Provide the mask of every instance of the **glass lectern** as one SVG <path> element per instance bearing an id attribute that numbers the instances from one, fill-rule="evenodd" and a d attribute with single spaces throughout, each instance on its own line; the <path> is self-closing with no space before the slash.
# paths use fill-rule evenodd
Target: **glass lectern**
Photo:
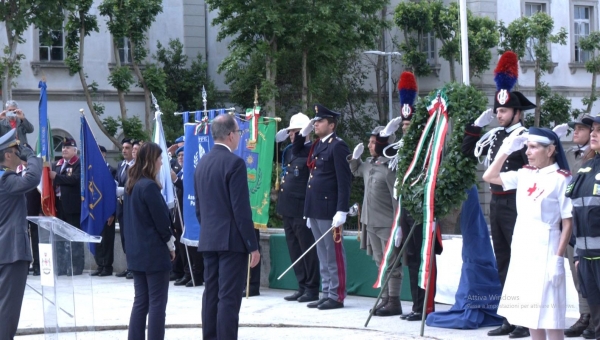
<path id="1" fill-rule="evenodd" d="M 47 339 L 83 339 L 83 332 L 95 331 L 92 283 L 91 270 L 92 256 L 89 249 L 90 244 L 99 244 L 102 237 L 90 235 L 55 217 L 48 217 L 28 216 L 27 219 L 38 225 L 41 293 L 43 304 L 44 329 Z"/>

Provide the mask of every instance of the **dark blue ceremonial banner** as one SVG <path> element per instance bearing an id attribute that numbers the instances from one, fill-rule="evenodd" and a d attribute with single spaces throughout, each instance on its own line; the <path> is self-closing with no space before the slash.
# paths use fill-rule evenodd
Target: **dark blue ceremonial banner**
<path id="1" fill-rule="evenodd" d="M 106 162 L 103 157 L 94 137 L 84 116 L 81 116 L 81 123 L 81 197 L 82 197 L 80 222 L 82 230 L 91 235 L 98 236 L 101 234 L 105 224 L 110 216 L 114 214 L 116 209 L 116 184 Z M 93 243 L 90 243 L 90 251 L 95 255 L 95 248 Z"/>
<path id="2" fill-rule="evenodd" d="M 185 147 L 183 170 L 184 198 L 181 204 L 183 205 L 184 231 L 181 242 L 187 245 L 197 247 L 199 238 L 200 226 L 196 216 L 195 205 L 195 193 L 194 188 L 195 184 L 194 177 L 195 168 L 205 154 L 208 153 L 214 144 L 211 133 L 205 134 L 203 129 L 199 129 L 198 134 L 196 132 L 198 124 L 189 123 L 184 125 Z"/>
<path id="3" fill-rule="evenodd" d="M 462 206 L 460 224 L 463 241 L 462 256 L 463 261 L 459 286 L 455 295 L 455 303 L 448 311 L 434 312 L 427 316 L 426 324 L 431 327 L 435 327 L 459 329 L 475 329 L 482 327 L 498 326 L 502 324 L 502 317 L 496 313 L 502 292 L 494 255 L 486 222 L 479 201 L 477 185 L 467 190 L 468 197 Z"/>

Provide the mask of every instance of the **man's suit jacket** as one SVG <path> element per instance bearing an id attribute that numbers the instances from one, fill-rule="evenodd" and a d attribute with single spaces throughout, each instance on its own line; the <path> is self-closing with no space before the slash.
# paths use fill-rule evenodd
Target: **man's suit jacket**
<path id="1" fill-rule="evenodd" d="M 348 212 L 349 208 L 350 192 L 352 180 L 352 175 L 346 159 L 350 152 L 347 144 L 334 133 L 324 142 L 318 140 L 308 160 L 313 165 L 306 190 L 306 196 L 304 210 L 304 216 L 308 218 L 327 220 L 332 220 L 337 211 Z"/>
<path id="2" fill-rule="evenodd" d="M 200 226 L 200 232 L 198 248 L 199 252 L 213 251 L 217 252 L 224 251 L 249 253 L 258 249 L 258 241 L 255 235 L 249 196 L 246 165 L 242 159 L 231 152 L 223 145 L 215 144 L 211 151 L 200 160 L 195 171 L 195 201 L 196 213 Z"/>
<path id="3" fill-rule="evenodd" d="M 53 169 L 56 173 L 56 178 L 52 181 L 55 187 L 60 187 L 61 198 L 56 202 L 58 210 L 63 213 L 72 215 L 81 213 L 81 192 L 80 188 L 81 184 L 80 180 L 81 178 L 80 162 L 79 157 L 75 156 L 70 159 L 63 168 L 64 158 L 54 164 Z"/>
<path id="4" fill-rule="evenodd" d="M 125 187 L 125 186 L 127 179 L 127 171 L 124 171 L 127 164 L 127 161 L 123 161 L 118 165 L 115 176 L 115 180 L 117 181 L 118 187 Z M 116 215 L 120 225 L 124 225 L 123 216 L 123 205 L 122 200 L 117 200 L 117 204 Z"/>

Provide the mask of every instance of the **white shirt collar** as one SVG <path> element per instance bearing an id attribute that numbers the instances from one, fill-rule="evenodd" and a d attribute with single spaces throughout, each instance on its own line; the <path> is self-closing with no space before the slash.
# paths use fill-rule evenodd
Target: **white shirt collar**
<path id="1" fill-rule="evenodd" d="M 214 145 L 220 145 L 225 147 L 231 152 L 232 152 L 231 148 L 228 146 L 222 143 L 219 143 L 215 142 Z"/>
<path id="2" fill-rule="evenodd" d="M 332 132 L 332 133 L 321 139 L 321 142 L 325 143 L 329 138 L 330 137 L 332 136 L 334 132 Z"/>
<path id="3" fill-rule="evenodd" d="M 559 170 L 559 167 L 557 163 L 553 163 L 553 164 L 537 170 L 538 173 L 543 174 L 548 174 L 556 171 Z"/>
<path id="4" fill-rule="evenodd" d="M 583 151 L 584 152 L 588 150 L 589 148 L 589 143 L 587 144 L 582 146 L 578 145 L 577 146 L 579 151 Z"/>
<path id="5" fill-rule="evenodd" d="M 505 129 L 506 132 L 509 133 L 522 126 L 523 125 L 519 122 L 515 124 L 506 128 Z"/>

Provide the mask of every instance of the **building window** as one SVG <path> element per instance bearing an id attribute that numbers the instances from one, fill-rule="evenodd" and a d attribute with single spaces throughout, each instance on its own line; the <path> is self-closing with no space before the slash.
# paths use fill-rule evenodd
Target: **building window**
<path id="1" fill-rule="evenodd" d="M 539 12 L 546 13 L 546 3 L 539 3 L 527 2 L 525 4 L 524 13 L 526 17 L 532 16 Z M 534 49 L 537 44 L 537 39 L 531 38 L 527 40 L 525 53 L 524 60 L 527 61 L 535 61 L 536 58 Z"/>
<path id="2" fill-rule="evenodd" d="M 117 45 L 119 57 L 121 64 L 132 64 L 131 44 L 128 38 L 122 38 L 117 40 Z"/>
<path id="3" fill-rule="evenodd" d="M 427 55 L 427 62 L 431 65 L 437 64 L 436 63 L 436 55 L 435 42 L 435 38 L 434 34 L 430 32 L 423 35 L 421 42 L 421 51 Z"/>
<path id="4" fill-rule="evenodd" d="M 592 7 L 586 6 L 574 6 L 573 26 L 574 48 L 574 61 L 577 63 L 584 63 L 590 59 L 590 51 L 586 51 L 582 50 L 579 44 L 579 38 L 586 37 L 590 34 Z"/>
<path id="5" fill-rule="evenodd" d="M 38 43 L 39 47 L 39 61 L 64 61 L 64 30 L 53 30 L 51 31 L 39 31 L 39 39 Z"/>
<path id="6" fill-rule="evenodd" d="M 52 129 L 52 140 L 53 144 L 52 144 L 54 152 L 54 160 L 60 160 L 62 157 L 62 152 L 63 142 L 65 138 L 73 138 L 69 133 L 63 130 L 59 129 Z"/>

